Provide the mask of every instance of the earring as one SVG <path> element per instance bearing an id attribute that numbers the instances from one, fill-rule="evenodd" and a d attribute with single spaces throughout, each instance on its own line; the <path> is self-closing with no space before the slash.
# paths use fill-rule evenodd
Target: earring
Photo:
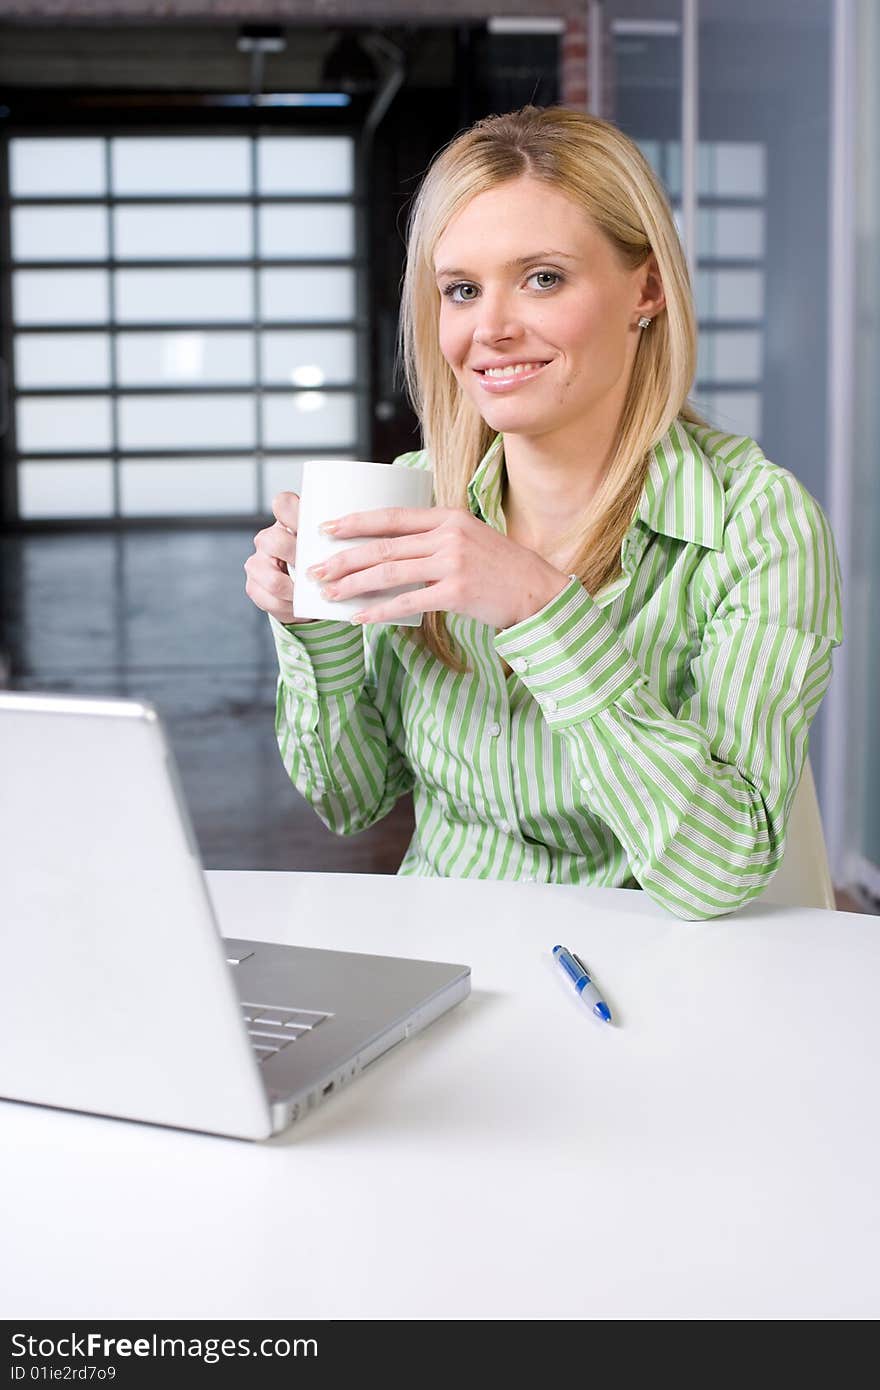
<path id="1" fill-rule="evenodd" d="M 638 322 L 638 327 L 641 329 L 646 329 L 650 324 L 652 320 L 648 317 L 641 317 Z"/>

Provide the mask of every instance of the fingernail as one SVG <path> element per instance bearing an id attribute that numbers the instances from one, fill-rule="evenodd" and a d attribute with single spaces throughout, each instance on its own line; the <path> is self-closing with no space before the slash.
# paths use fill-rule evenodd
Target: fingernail
<path id="1" fill-rule="evenodd" d="M 323 578 L 326 573 L 326 564 L 317 564 L 312 566 L 306 571 L 307 577 L 317 579 Z"/>
<path id="2" fill-rule="evenodd" d="M 338 522 L 334 521 L 326 521 L 319 526 L 318 529 L 321 534 L 331 535 L 335 534 L 338 529 Z"/>
<path id="3" fill-rule="evenodd" d="M 324 585 L 320 586 L 320 592 L 322 596 L 328 599 L 332 599 L 335 598 L 337 592 L 336 587 L 332 584 L 328 585 Z"/>
<path id="4" fill-rule="evenodd" d="M 363 623 L 366 615 L 363 613 L 356 613 L 349 618 L 350 625 L 359 625 Z"/>

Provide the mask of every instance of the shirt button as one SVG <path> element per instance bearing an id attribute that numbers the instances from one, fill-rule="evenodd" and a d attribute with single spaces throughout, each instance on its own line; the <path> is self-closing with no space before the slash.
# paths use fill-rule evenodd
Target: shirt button
<path id="1" fill-rule="evenodd" d="M 492 737 L 496 737 L 500 735 L 501 731 L 501 724 L 494 722 L 488 726 L 488 734 Z"/>
<path id="2" fill-rule="evenodd" d="M 522 656 L 513 660 L 511 664 L 512 666 L 517 672 L 522 673 L 528 669 L 528 660 Z"/>
<path id="3" fill-rule="evenodd" d="M 511 826 L 509 822 L 505 821 L 498 821 L 498 827 L 500 831 L 506 834 L 511 833 Z"/>
<path id="4" fill-rule="evenodd" d="M 551 713 L 555 712 L 558 708 L 557 701 L 551 697 L 552 698 L 546 698 L 543 702 L 543 706 L 545 710 Z"/>
<path id="5" fill-rule="evenodd" d="M 535 875 L 526 875 L 523 881 L 529 883 L 536 883 L 537 879 Z"/>
<path id="6" fill-rule="evenodd" d="M 295 674 L 292 679 L 292 682 L 295 687 L 302 690 L 306 685 L 306 679 L 304 675 L 300 674 Z"/>
<path id="7" fill-rule="evenodd" d="M 591 781 L 587 778 L 580 778 L 580 786 L 582 790 L 589 792 L 592 790 Z"/>

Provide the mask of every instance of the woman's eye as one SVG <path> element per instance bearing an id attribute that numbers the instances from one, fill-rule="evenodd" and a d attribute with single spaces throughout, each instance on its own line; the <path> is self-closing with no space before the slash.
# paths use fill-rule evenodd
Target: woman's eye
<path id="1" fill-rule="evenodd" d="M 562 277 L 555 272 L 545 271 L 537 271 L 532 278 L 537 278 L 541 277 L 548 278 L 556 282 L 560 281 Z M 548 286 L 544 285 L 543 288 L 554 288 L 554 285 Z"/>
<path id="2" fill-rule="evenodd" d="M 477 287 L 469 282 L 455 282 L 445 287 L 442 292 L 443 296 L 458 304 L 474 302 L 475 294 L 463 294 L 467 291 L 477 292 Z M 560 273 L 547 270 L 540 270 L 528 276 L 528 280 L 540 280 L 546 282 L 538 285 L 539 291 L 548 291 L 556 288 L 557 284 L 562 282 L 563 277 Z M 464 297 L 458 297 L 459 290 Z M 546 280 L 554 282 L 547 285 Z"/>
<path id="3" fill-rule="evenodd" d="M 462 291 L 475 289 L 475 286 L 465 283 L 456 283 L 445 287 L 443 291 L 444 296 L 453 300 L 453 302 L 470 302 L 470 297 L 465 300 L 460 300 L 455 298 L 455 292 L 460 290 Z"/>

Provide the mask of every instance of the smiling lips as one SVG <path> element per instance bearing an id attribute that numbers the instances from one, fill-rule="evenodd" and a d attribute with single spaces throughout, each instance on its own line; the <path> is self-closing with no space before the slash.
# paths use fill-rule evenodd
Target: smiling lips
<path id="1" fill-rule="evenodd" d="M 531 363 L 511 365 L 502 369 L 496 368 L 486 370 L 474 369 L 482 387 L 490 392 L 507 391 L 520 384 L 533 379 L 549 364 L 545 362 L 529 362 Z"/>

